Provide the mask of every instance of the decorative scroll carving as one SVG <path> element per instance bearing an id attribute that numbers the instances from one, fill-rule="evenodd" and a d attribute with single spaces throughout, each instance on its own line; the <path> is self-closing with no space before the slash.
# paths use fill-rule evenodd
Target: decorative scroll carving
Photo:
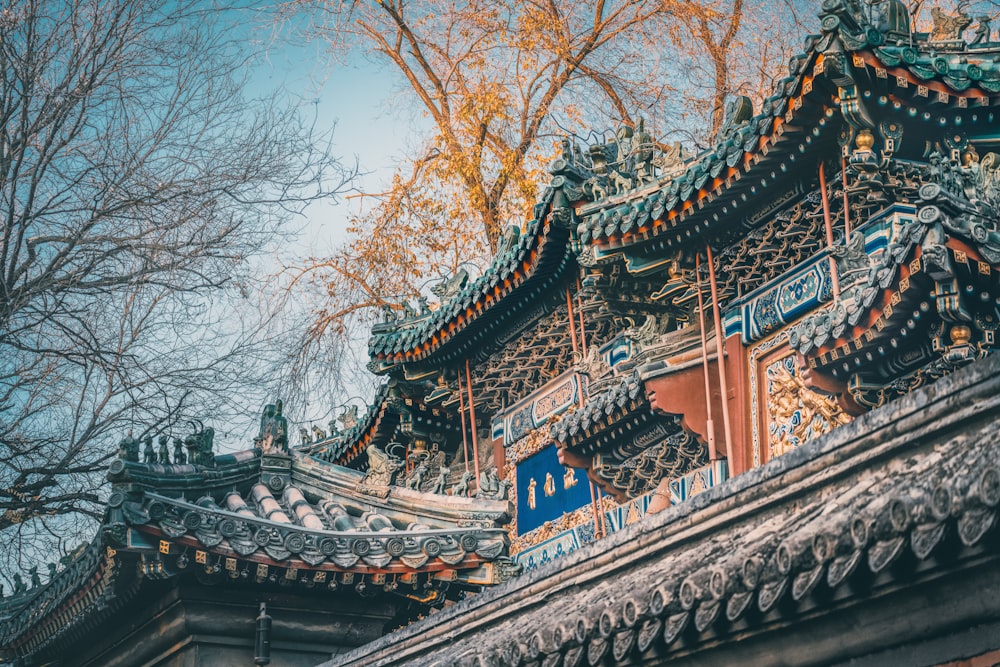
<path id="1" fill-rule="evenodd" d="M 593 461 L 594 472 L 608 486 L 616 490 L 619 497 L 630 499 L 636 498 L 657 488 L 661 480 L 678 478 L 708 462 L 706 449 L 691 432 L 683 430 L 674 432 L 657 443 L 624 460 L 608 455 L 595 455 Z M 667 432 L 661 429 L 653 429 L 662 438 Z"/>
<path id="2" fill-rule="evenodd" d="M 513 405 L 573 366 L 573 349 L 570 337 L 570 325 L 566 307 L 562 306 L 540 318 L 489 358 L 482 367 L 474 388 L 478 415 L 481 402 L 487 412 L 497 413 L 507 406 Z M 598 348 L 610 339 L 616 332 L 612 322 L 585 320 L 588 349 Z"/>

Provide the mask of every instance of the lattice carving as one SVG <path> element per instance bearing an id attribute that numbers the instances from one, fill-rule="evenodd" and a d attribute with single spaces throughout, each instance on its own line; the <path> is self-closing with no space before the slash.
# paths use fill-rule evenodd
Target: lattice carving
<path id="1" fill-rule="evenodd" d="M 520 400 L 573 366 L 575 362 L 566 306 L 561 306 L 505 345 L 503 349 L 491 356 L 477 371 L 473 389 L 478 407 L 482 400 L 488 412 L 495 413 L 507 406 Z M 609 321 L 585 321 L 588 348 L 602 345 L 613 337 L 615 330 Z"/>

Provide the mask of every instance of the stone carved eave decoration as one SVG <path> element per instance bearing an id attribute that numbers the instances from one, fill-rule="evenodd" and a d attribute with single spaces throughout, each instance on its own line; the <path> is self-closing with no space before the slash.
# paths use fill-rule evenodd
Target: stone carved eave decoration
<path id="1" fill-rule="evenodd" d="M 143 489 L 140 493 L 118 475 L 104 530 L 105 537 L 113 546 L 126 547 L 128 530 L 133 527 L 174 540 L 182 539 L 205 550 L 221 546 L 247 558 L 260 551 L 276 562 L 296 556 L 317 567 L 328 560 L 341 569 L 358 565 L 360 557 L 370 567 L 387 567 L 398 557 L 407 568 L 425 567 L 428 557 L 443 551 L 445 562 L 455 564 L 474 553 L 489 560 L 503 553 L 506 541 L 500 525 L 510 519 L 509 503 L 502 501 L 437 496 L 393 486 L 394 474 L 402 462 L 370 445 L 370 469 L 364 473 L 307 459 L 265 457 L 260 479 L 244 491 L 224 490 L 206 484 L 200 491 L 190 485 L 185 493 L 198 497 L 197 503 Z M 440 542 L 424 550 L 427 540 Z M 457 551 L 446 546 L 453 543 L 463 547 Z"/>
<path id="2" fill-rule="evenodd" d="M 993 416 L 1000 408 L 1000 358 L 990 358 L 821 437 L 788 454 L 619 533 L 608 541 L 585 547 L 560 562 L 461 603 L 415 625 L 326 663 L 327 667 L 411 665 L 538 664 L 636 665 L 690 658 L 702 664 L 730 664 L 737 637 L 741 665 L 764 665 L 808 655 L 819 664 L 832 664 L 900 643 L 923 641 L 928 635 L 1000 617 L 1000 604 L 993 593 L 1000 556 L 995 538 L 1000 491 L 1000 441 Z M 948 590 L 967 602 L 946 606 L 925 604 Z M 864 632 L 842 633 L 844 624 L 857 628 L 878 623 L 878 642 Z M 787 625 L 809 619 L 811 631 L 801 636 L 787 631 Z M 902 618 L 888 612 L 901 607 L 913 611 Z"/>
<path id="3" fill-rule="evenodd" d="M 349 571 L 371 574 L 382 572 L 397 573 L 429 572 L 473 566 L 501 555 L 505 546 L 505 535 L 501 528 L 430 528 L 425 526 L 416 531 L 392 529 L 390 521 L 369 517 L 367 530 L 357 528 L 345 513 L 330 505 L 319 505 L 335 517 L 335 523 L 345 524 L 346 530 L 330 530 L 317 523 L 315 528 L 262 518 L 248 513 L 207 506 L 207 502 L 192 503 L 149 493 L 141 505 L 131 506 L 126 512 L 126 524 L 156 538 L 171 541 L 170 553 L 187 546 L 239 557 L 241 562 L 249 563 L 298 562 L 299 570 L 316 569 L 333 572 Z"/>

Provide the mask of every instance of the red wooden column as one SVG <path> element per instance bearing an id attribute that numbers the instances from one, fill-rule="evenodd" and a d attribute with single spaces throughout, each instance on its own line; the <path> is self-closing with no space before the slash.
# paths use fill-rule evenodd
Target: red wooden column
<path id="1" fill-rule="evenodd" d="M 846 244 L 850 242 L 851 228 L 849 208 L 848 187 L 846 169 L 846 159 L 842 156 L 841 159 L 843 196 L 844 216 L 845 240 Z"/>
<path id="2" fill-rule="evenodd" d="M 709 457 L 710 461 L 715 461 L 717 457 L 714 426 L 712 414 L 712 404 L 707 346 L 707 338 L 702 287 L 700 276 L 700 253 L 696 258 L 696 282 L 698 298 L 700 325 L 700 333 L 702 349 L 702 358 L 707 418 L 706 423 L 706 429 Z"/>
<path id="3" fill-rule="evenodd" d="M 717 364 L 719 375 L 723 423 L 727 454 L 732 451 L 732 436 L 728 403 L 728 384 L 726 374 L 726 364 L 724 350 L 724 333 L 721 322 L 721 314 L 713 256 L 710 244 L 706 244 L 707 258 L 713 306 L 714 324 L 716 330 Z"/>
<path id="4" fill-rule="evenodd" d="M 463 441 L 464 463 L 465 471 L 468 472 L 469 468 L 469 461 L 468 442 L 466 430 L 466 421 L 464 401 L 464 392 L 462 384 L 462 374 L 460 371 L 457 378 L 460 402 L 460 412 L 462 431 Z"/>
<path id="5" fill-rule="evenodd" d="M 468 358 L 466 361 L 466 377 L 469 405 L 469 411 L 472 437 L 473 459 L 476 483 L 478 488 L 480 473 L 478 457 L 478 439 L 475 414 L 474 409 L 474 398 L 472 388 L 470 365 Z"/>
<path id="6" fill-rule="evenodd" d="M 828 250 L 834 245 L 829 199 L 827 193 L 824 163 L 820 160 L 819 169 L 819 181 L 821 192 L 821 197 L 824 215 L 824 221 Z M 838 271 L 835 259 L 832 254 L 829 256 L 834 302 L 839 301 L 840 295 L 840 289 Z"/>

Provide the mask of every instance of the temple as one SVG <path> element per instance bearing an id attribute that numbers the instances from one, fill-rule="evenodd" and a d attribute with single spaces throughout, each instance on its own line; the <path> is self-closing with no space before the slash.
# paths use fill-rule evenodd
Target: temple
<path id="1" fill-rule="evenodd" d="M 639 122 L 587 147 L 565 139 L 529 221 L 506 232 L 491 266 L 476 278 L 461 270 L 414 303 L 387 305 L 369 340 L 370 370 L 386 378 L 364 415 L 351 410 L 324 428 L 303 429 L 292 445 L 280 403 L 265 407 L 257 440 L 243 453 L 214 456 L 210 430 L 200 425 L 169 455 L 166 433 L 157 452 L 129 436 L 108 474 L 112 487 L 102 528 L 93 542 L 0 604 L 0 647 L 17 664 L 174 665 L 489 665 L 992 665 L 1000 661 L 1000 536 L 995 524 L 1000 496 L 1000 355 L 994 355 L 1000 315 L 1000 51 L 987 20 L 933 8 L 934 30 L 919 34 L 901 1 L 823 0 L 819 27 L 757 111 L 747 97 L 732 101 L 716 147 L 698 154 L 657 142 Z"/>

